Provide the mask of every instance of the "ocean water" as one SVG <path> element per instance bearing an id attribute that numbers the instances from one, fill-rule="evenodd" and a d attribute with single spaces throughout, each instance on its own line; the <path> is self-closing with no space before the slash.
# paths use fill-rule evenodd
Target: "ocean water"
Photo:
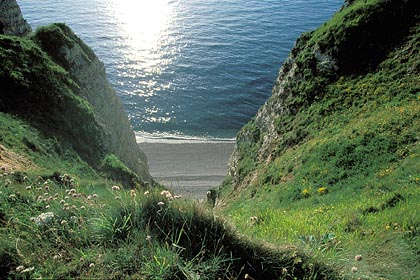
<path id="1" fill-rule="evenodd" d="M 174 139 L 201 140 L 217 139 L 221 141 L 233 139 L 241 127 L 251 119 L 269 96 L 279 69 L 299 35 L 303 32 L 312 30 L 330 18 L 344 4 L 342 0 L 133 0 L 17 0 L 24 16 L 33 28 L 55 22 L 64 22 L 92 48 L 105 65 L 110 82 L 123 103 L 139 141 L 161 141 Z"/>

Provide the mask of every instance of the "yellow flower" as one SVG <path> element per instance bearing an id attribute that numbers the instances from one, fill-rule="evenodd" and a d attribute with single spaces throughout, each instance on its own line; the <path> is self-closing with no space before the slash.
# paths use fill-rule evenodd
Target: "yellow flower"
<path id="1" fill-rule="evenodd" d="M 310 192 L 309 189 L 305 188 L 302 190 L 302 194 L 304 198 L 305 196 L 305 198 L 310 196 Z"/>
<path id="2" fill-rule="evenodd" d="M 318 187 L 317 193 L 320 195 L 324 195 L 328 193 L 328 189 L 325 187 L 320 187 L 319 189 Z"/>

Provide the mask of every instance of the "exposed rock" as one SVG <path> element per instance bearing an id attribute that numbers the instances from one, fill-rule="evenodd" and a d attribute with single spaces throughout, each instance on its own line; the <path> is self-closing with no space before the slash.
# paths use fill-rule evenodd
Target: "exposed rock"
<path id="1" fill-rule="evenodd" d="M 145 155 L 139 148 L 136 142 L 135 136 L 123 107 L 115 92 L 111 87 L 107 79 L 104 65 L 96 56 L 93 51 L 76 36 L 69 27 L 63 24 L 54 24 L 36 31 L 36 39 L 45 51 L 59 64 L 69 72 L 71 77 L 78 85 L 80 89 L 77 93 L 88 101 L 93 107 L 97 120 L 104 128 L 109 141 L 104 148 L 109 153 L 115 154 L 124 164 L 140 176 L 143 181 L 152 181 L 148 171 L 147 159 Z"/>
<path id="2" fill-rule="evenodd" d="M 336 80 L 341 76 L 362 74 L 373 70 L 386 56 L 408 33 L 412 24 L 418 20 L 415 15 L 419 11 L 417 0 L 397 1 L 379 1 L 366 7 L 362 14 L 359 10 L 353 11 L 350 7 L 354 1 L 348 0 L 340 11 L 346 20 L 343 25 L 331 24 L 327 23 L 317 31 L 303 34 L 297 41 L 289 56 L 281 68 L 270 98 L 259 110 L 254 118 L 237 134 L 237 144 L 231 157 L 229 165 L 229 175 L 232 176 L 234 189 L 245 187 L 256 177 L 254 173 L 258 166 L 264 165 L 273 161 L 283 149 L 297 144 L 305 138 L 305 132 L 295 138 L 290 144 L 284 135 L 290 131 L 297 133 L 294 120 L 299 111 L 307 109 L 315 102 L 323 98 L 324 88 L 330 83 Z M 305 123 L 300 125 L 305 128 Z"/>
<path id="3" fill-rule="evenodd" d="M 20 36 L 28 35 L 32 31 L 30 26 L 23 17 L 20 9 L 16 1 L 17 0 L 0 0 L 0 34 Z"/>

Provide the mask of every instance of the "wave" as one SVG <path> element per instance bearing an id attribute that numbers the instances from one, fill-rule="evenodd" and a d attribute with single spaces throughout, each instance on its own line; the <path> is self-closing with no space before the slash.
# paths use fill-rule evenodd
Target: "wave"
<path id="1" fill-rule="evenodd" d="M 135 132 L 136 138 L 137 143 L 162 143 L 173 144 L 196 143 L 235 143 L 237 139 L 233 138 L 222 138 L 206 136 L 192 136 L 180 134 L 158 133 L 139 132 Z"/>

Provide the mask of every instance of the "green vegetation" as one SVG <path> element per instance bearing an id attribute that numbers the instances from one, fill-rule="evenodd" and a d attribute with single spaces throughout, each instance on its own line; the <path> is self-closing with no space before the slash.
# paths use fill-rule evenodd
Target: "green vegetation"
<path id="1" fill-rule="evenodd" d="M 65 25 L 57 24 L 39 29 L 30 39 L 0 35 L 0 89 L 0 276 L 9 279 L 52 278 L 181 279 L 420 279 L 420 261 L 420 26 L 415 0 L 402 1 L 358 0 L 341 10 L 327 23 L 314 32 L 304 34 L 298 41 L 285 68 L 295 65 L 295 78 L 275 86 L 274 92 L 283 87 L 285 95 L 273 95 L 269 102 L 282 113 L 270 112 L 276 137 L 265 147 L 268 130 L 257 117 L 244 127 L 239 136 L 236 173 L 226 179 L 221 188 L 221 202 L 214 212 L 203 205 L 179 198 L 155 185 L 143 190 L 136 176 L 114 155 L 104 149 L 107 140 L 89 103 L 77 95 L 79 89 L 66 70 L 66 63 L 54 50 L 55 39 L 71 48 L 70 30 Z M 82 42 L 78 42 L 89 59 L 95 55 Z"/>
<path id="2" fill-rule="evenodd" d="M 303 35 L 294 50 L 295 60 L 302 78 L 286 86 L 291 95 L 283 96 L 284 100 L 270 100 L 284 105 L 285 114 L 280 114 L 276 120 L 278 139 L 271 151 L 272 160 L 265 163 L 257 162 L 257 154 L 263 142 L 246 139 L 239 143 L 241 151 L 238 166 L 248 166 L 252 172 L 226 182 L 222 190 L 224 206 L 220 211 L 233 221 L 238 230 L 260 240 L 268 240 L 277 245 L 292 244 L 310 252 L 325 263 L 340 268 L 341 275 L 355 279 L 419 279 L 420 271 L 419 258 L 420 148 L 420 29 L 418 9 L 413 7 L 414 1 L 409 1 L 405 9 L 389 9 L 394 5 L 402 5 L 397 1 L 373 1 L 356 1 L 335 15 L 332 20 L 313 32 Z M 335 59 L 340 70 L 331 71 L 332 67 L 322 68 L 316 64 L 314 45 Z M 254 119 L 245 129 L 260 130 Z M 233 185 L 242 182 L 242 188 L 232 193 Z M 401 22 L 389 21 L 390 17 L 405 18 Z M 362 260 L 355 260 L 356 255 L 362 255 Z M 372 50 L 377 51 L 377 56 L 372 56 Z M 380 16 L 385 19 L 376 22 Z M 384 27 L 396 24 L 393 28 Z"/>
<path id="3" fill-rule="evenodd" d="M 249 279 L 288 279 L 295 276 L 299 279 L 330 278 L 336 275 L 331 269 L 304 254 L 296 248 L 292 247 L 277 249 L 270 248 L 240 237 L 221 220 L 216 218 L 206 209 L 185 200 L 177 200 L 167 191 L 159 192 L 128 191 L 115 188 L 103 179 L 87 180 L 83 178 L 77 179 L 66 174 L 55 174 L 48 178 L 20 172 L 2 172 L 0 179 L 0 273 L 10 279 L 38 278 L 59 279 L 63 278 L 134 279 L 242 279 L 248 275 Z"/>
<path id="4" fill-rule="evenodd" d="M 111 154 L 112 155 L 106 155 L 102 162 L 101 169 L 105 177 L 116 180 L 121 183 L 127 188 L 135 188 L 136 186 L 140 186 L 140 181 L 137 175 L 122 163 L 115 155 Z"/>
<path id="5" fill-rule="evenodd" d="M 0 70 L 0 87 L 2 91 L 0 97 L 0 111 L 17 115 L 45 134 L 57 138 L 61 144 L 73 149 L 86 161 L 97 169 L 104 154 L 103 148 L 105 139 L 105 134 L 97 122 L 90 104 L 84 99 L 73 93 L 78 90 L 78 86 L 72 81 L 68 73 L 61 67 L 52 61 L 46 53 L 40 49 L 38 45 L 28 38 L 0 35 L 0 56 L 2 63 Z"/>

